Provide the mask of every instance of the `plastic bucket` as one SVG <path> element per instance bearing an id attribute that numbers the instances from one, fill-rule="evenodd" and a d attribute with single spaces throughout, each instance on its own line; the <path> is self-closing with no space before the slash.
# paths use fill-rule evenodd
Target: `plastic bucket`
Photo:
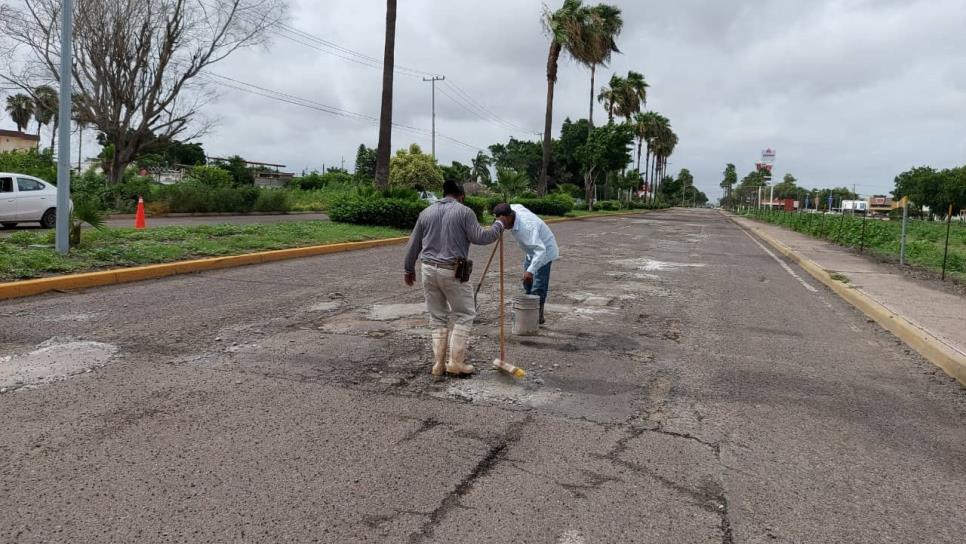
<path id="1" fill-rule="evenodd" d="M 539 331 L 539 309 L 540 301 L 539 296 L 533 295 L 518 295 L 512 299 L 512 334 L 522 336 L 536 335 Z"/>

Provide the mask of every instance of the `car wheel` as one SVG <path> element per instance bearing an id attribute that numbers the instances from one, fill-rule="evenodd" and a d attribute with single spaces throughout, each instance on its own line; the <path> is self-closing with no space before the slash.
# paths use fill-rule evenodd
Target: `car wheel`
<path id="1" fill-rule="evenodd" d="M 42 228 L 50 229 L 56 227 L 56 216 L 57 218 L 56 209 L 52 208 L 47 210 L 41 218 L 40 223 Z"/>
<path id="2" fill-rule="evenodd" d="M 17 226 L 17 222 L 2 222 L 4 223 L 0 223 L 4 228 L 11 229 Z"/>

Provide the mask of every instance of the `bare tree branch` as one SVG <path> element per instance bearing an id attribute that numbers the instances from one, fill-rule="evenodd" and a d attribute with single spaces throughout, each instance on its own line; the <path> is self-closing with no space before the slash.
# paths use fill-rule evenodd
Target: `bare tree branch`
<path id="1" fill-rule="evenodd" d="M 285 18 L 286 0 L 84 0 L 75 3 L 72 76 L 74 88 L 83 99 L 74 102 L 83 111 L 78 114 L 104 134 L 115 151 L 107 172 L 113 182 L 119 180 L 125 169 L 145 147 L 157 139 L 170 139 L 203 133 L 210 125 L 202 116 L 206 101 L 210 98 L 201 75 L 211 66 L 242 48 L 266 43 L 269 37 L 268 29 Z M 20 0 L 16 5 L 0 5 L 0 32 L 5 38 L 4 47 L 10 50 L 7 75 L 0 78 L 25 88 L 60 80 L 60 0 Z"/>

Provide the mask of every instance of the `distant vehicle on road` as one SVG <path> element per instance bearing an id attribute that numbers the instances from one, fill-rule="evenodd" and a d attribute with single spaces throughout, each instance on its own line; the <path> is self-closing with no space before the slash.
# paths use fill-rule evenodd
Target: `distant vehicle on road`
<path id="1" fill-rule="evenodd" d="M 56 223 L 57 188 L 53 185 L 31 176 L 13 173 L 0 173 L 0 224 L 5 228 L 13 228 L 19 223 L 39 223 L 44 228 L 53 228 Z"/>

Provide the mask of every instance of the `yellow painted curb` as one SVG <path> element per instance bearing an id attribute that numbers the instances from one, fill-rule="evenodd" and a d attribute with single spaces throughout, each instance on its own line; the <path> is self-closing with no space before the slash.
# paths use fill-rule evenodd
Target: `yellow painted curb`
<path id="1" fill-rule="evenodd" d="M 356 242 L 338 243 L 253 253 L 234 256 L 217 257 L 95 272 L 69 275 L 5 283 L 0 283 L 0 300 L 30 296 L 56 290 L 70 290 L 118 284 L 176 275 L 298 258 L 366 249 L 385 246 L 402 244 L 408 241 L 408 237 L 393 238 Z"/>
<path id="2" fill-rule="evenodd" d="M 216 257 L 94 272 L 4 283 L 0 283 L 0 300 L 25 297 L 58 290 L 72 290 L 154 279 L 175 275 L 192 273 L 313 256 L 345 252 L 406 243 L 408 236 L 359 242 L 338 243 L 253 253 L 232 256 Z M 648 210 L 637 210 L 632 212 L 601 215 L 563 218 L 546 220 L 548 224 L 597 218 L 616 217 L 642 214 Z"/>
<path id="3" fill-rule="evenodd" d="M 816 263 L 798 254 L 792 249 L 755 227 L 746 227 L 737 222 L 731 215 L 727 216 L 741 228 L 746 228 L 778 251 L 801 267 L 867 316 L 892 333 L 925 358 L 966 386 L 966 357 L 937 337 L 900 315 L 893 312 L 875 300 L 858 290 L 832 278 L 830 273 L 822 268 Z"/>

